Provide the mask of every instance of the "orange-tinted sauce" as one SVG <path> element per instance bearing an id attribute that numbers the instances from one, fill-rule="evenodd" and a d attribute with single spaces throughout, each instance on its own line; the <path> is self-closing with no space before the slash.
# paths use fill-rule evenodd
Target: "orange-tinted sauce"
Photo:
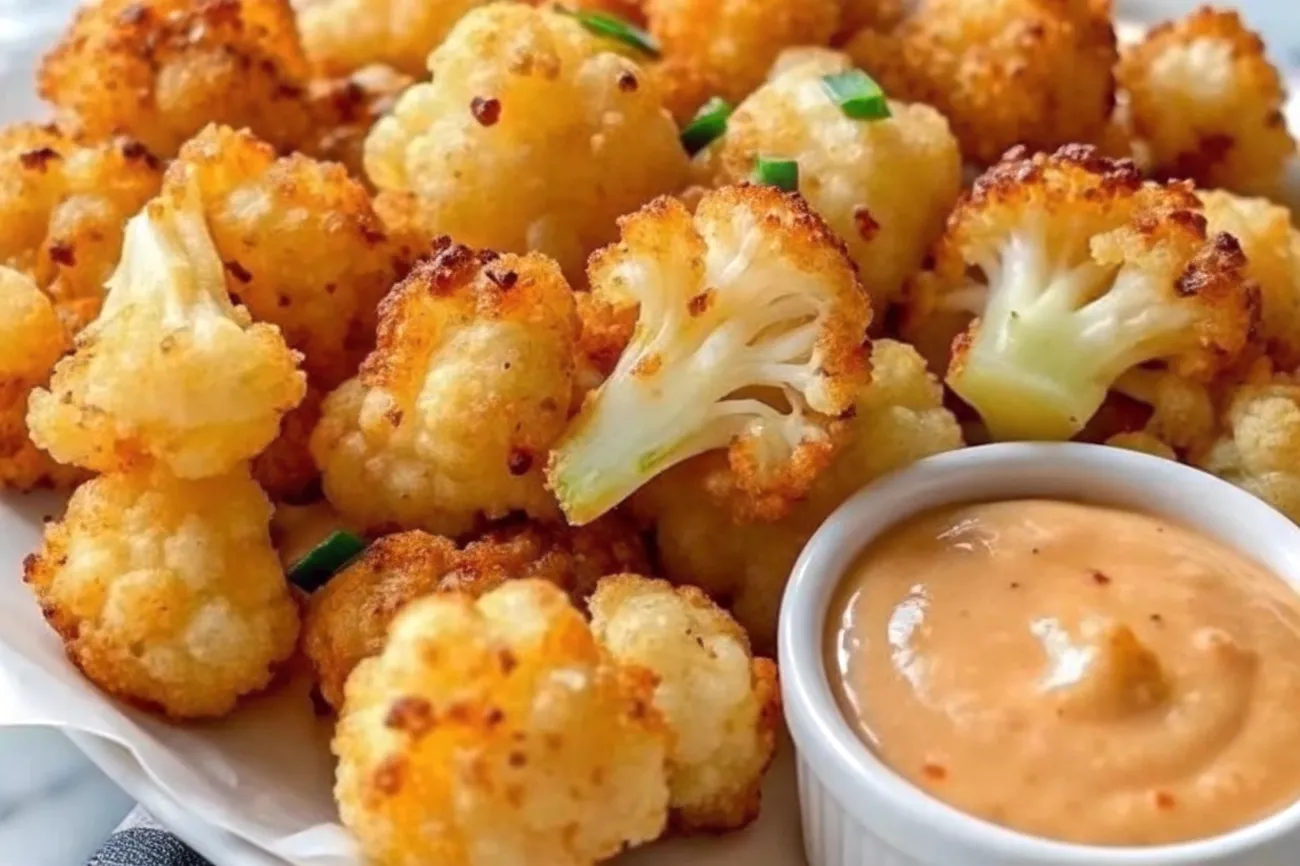
<path id="1" fill-rule="evenodd" d="M 1300 799 L 1300 597 L 1274 574 L 1217 542 L 1156 517 L 1064 501 L 1024 500 L 956 506 L 922 515 L 897 527 L 865 551 L 833 602 L 826 638 L 826 666 L 846 717 L 873 750 L 896 771 L 937 797 L 968 813 L 1035 835 L 1097 845 L 1150 845 L 1207 837 L 1252 823 Z"/>

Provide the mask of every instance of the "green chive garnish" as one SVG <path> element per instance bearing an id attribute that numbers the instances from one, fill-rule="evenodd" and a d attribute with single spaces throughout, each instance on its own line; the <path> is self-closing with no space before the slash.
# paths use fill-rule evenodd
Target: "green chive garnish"
<path id="1" fill-rule="evenodd" d="M 346 531 L 334 531 L 328 537 L 318 544 L 290 568 L 288 575 L 292 582 L 305 591 L 312 592 L 324 585 L 330 578 L 364 550 L 366 546 L 363 540 Z"/>
<path id="2" fill-rule="evenodd" d="M 846 72 L 824 76 L 822 80 L 823 88 L 847 117 L 858 120 L 876 120 L 890 117 L 890 110 L 884 93 L 879 84 L 863 71 L 857 68 Z"/>
<path id="3" fill-rule="evenodd" d="M 727 101 L 719 97 L 713 97 L 703 106 L 681 133 L 681 141 L 686 150 L 692 157 L 726 132 L 728 120 L 734 109 Z"/>
<path id="4" fill-rule="evenodd" d="M 799 183 L 799 169 L 797 161 L 788 159 L 758 156 L 756 160 L 753 176 L 753 181 L 759 184 L 772 186 L 786 192 L 797 192 Z"/>
<path id="5" fill-rule="evenodd" d="M 595 35 L 612 39 L 634 48 L 653 58 L 659 58 L 662 52 L 658 41 L 646 31 L 614 15 L 602 12 L 576 9 L 560 6 L 555 9 L 561 13 L 573 17 L 589 31 Z"/>

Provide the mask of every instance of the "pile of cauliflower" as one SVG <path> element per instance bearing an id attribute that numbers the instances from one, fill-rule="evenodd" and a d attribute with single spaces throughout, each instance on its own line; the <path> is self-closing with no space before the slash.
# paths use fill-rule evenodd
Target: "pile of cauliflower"
<path id="1" fill-rule="evenodd" d="M 1258 37 L 1237 14 L 1205 8 L 1120 45 L 1107 3 L 1094 0 L 537 0 L 103 0 L 85 5 L 39 70 L 50 118 L 0 129 L 0 488 L 71 493 L 23 575 L 73 663 L 106 694 L 176 721 L 222 717 L 306 668 L 323 712 L 334 715 L 339 813 L 371 864 L 589 866 L 669 833 L 719 833 L 754 821 L 781 725 L 775 639 L 782 593 L 797 555 L 831 511 L 872 480 L 930 455 L 992 440 L 1081 438 L 1189 463 L 1250 491 L 1300 522 L 1300 234 L 1279 194 L 1297 146 L 1282 120 L 1283 86 Z"/>

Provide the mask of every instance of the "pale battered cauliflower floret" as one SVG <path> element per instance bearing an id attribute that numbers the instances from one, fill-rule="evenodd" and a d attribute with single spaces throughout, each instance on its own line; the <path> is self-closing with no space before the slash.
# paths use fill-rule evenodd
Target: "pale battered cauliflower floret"
<path id="1" fill-rule="evenodd" d="M 444 866 L 587 866 L 659 836 L 665 826 L 668 795 L 665 764 L 668 738 L 662 719 L 652 706 L 653 679 L 646 671 L 623 668 L 608 657 L 562 591 L 543 581 L 512 581 L 476 600 L 461 592 L 430 596 L 409 606 L 394 623 L 382 655 L 363 662 L 348 681 L 346 700 L 333 745 L 339 759 L 335 792 L 343 822 L 357 838 L 367 861 L 378 866 L 410 866 L 417 863 Z"/>
<path id="2" fill-rule="evenodd" d="M 1229 188 L 1241 192 L 1268 193 L 1277 187 L 1286 162 L 1296 153 L 1296 141 L 1289 135 L 1282 109 L 1287 99 L 1281 76 L 1265 55 L 1264 42 L 1244 25 L 1237 12 L 1203 7 L 1185 18 L 1153 28 L 1141 42 L 1125 49 L 1117 70 L 1119 84 L 1126 92 L 1134 135 L 1145 145 L 1153 170 L 1164 176 L 1193 179 L 1198 185 Z"/>
<path id="3" fill-rule="evenodd" d="M 329 74 L 348 73 L 371 64 L 384 64 L 416 77 L 423 75 L 428 55 L 440 45 L 461 17 L 488 0 L 300 0 L 297 4 L 298 25 L 307 55 L 317 67 Z"/>
<path id="4" fill-rule="evenodd" d="M 293 653 L 299 628 L 298 613 L 268 533 L 271 505 L 243 467 L 226 476 L 183 482 L 160 471 L 106 475 L 86 483 L 75 492 L 61 521 L 47 525 L 42 549 L 25 563 L 25 576 L 49 622 L 64 639 L 70 659 L 99 687 L 115 696 L 175 718 L 216 717 L 229 712 L 239 698 L 267 687 L 277 667 Z"/>
<path id="5" fill-rule="evenodd" d="M 84 5 L 60 43 L 45 59 L 40 70 L 40 94 L 58 110 L 60 119 L 95 139 L 121 132 L 137 138 L 161 156 L 172 156 L 183 142 L 212 122 L 247 128 L 282 149 L 298 146 L 312 126 L 304 95 L 308 72 L 288 0 L 105 0 Z"/>
<path id="6" fill-rule="evenodd" d="M 45 384 L 57 360 L 71 342 L 50 301 L 26 275 L 0 265 L 0 487 L 27 490 L 39 486 L 68 487 L 80 480 L 81 473 L 75 469 L 59 465 L 30 441 L 26 420 L 28 397 L 32 389 Z"/>
<path id="7" fill-rule="evenodd" d="M 1300 232 L 1293 228 L 1290 210 L 1267 199 L 1242 197 L 1220 190 L 1198 190 L 1210 231 L 1227 233 L 1237 238 L 1247 259 L 1247 275 L 1259 286 L 1261 299 L 1260 332 L 1268 353 L 1284 369 L 1300 368 Z"/>
<path id="8" fill-rule="evenodd" d="M 447 538 L 414 531 L 385 536 L 372 544 L 363 554 L 313 595 L 304 623 L 303 648 L 317 675 L 319 690 L 326 703 L 337 709 L 342 705 L 344 685 L 352 670 L 363 660 L 380 653 L 391 621 L 412 601 L 437 592 L 459 591 L 478 596 L 512 579 L 542 579 L 564 589 L 576 604 L 582 604 L 603 576 L 648 568 L 648 558 L 640 537 L 629 523 L 612 515 L 585 528 L 528 524 L 495 530 L 461 548 Z"/>
<path id="9" fill-rule="evenodd" d="M 772 64 L 784 49 L 804 45 L 827 45 L 840 24 L 840 0 L 645 0 L 646 25 L 661 46 L 662 59 L 650 68 L 663 89 L 665 103 L 679 122 L 686 122 L 707 99 L 716 95 L 736 104 L 764 81 Z"/>
<path id="10" fill-rule="evenodd" d="M 28 273 L 55 302 L 60 316 L 75 331 L 96 317 L 104 294 L 104 285 L 120 257 L 123 226 L 158 190 L 161 183 L 161 164 L 144 146 L 130 139 L 113 137 L 93 144 L 79 142 L 56 127 L 20 123 L 0 130 L 0 264 Z"/>
<path id="11" fill-rule="evenodd" d="M 616 304 L 639 304 L 636 332 L 608 380 L 589 396 L 552 455 L 547 477 L 571 523 L 585 523 L 614 507 L 655 476 L 694 455 L 725 448 L 730 460 L 737 512 L 775 520 L 804 493 L 835 452 L 837 419 L 851 408 L 856 391 L 868 376 L 863 345 L 872 310 L 842 243 L 798 195 L 746 184 L 705 193 L 693 217 L 678 199 L 664 197 L 620 221 L 622 241 L 592 256 L 588 276 L 595 292 Z"/>
<path id="12" fill-rule="evenodd" d="M 590 602 L 592 629 L 603 648 L 619 663 L 646 668 L 657 680 L 653 701 L 673 735 L 668 757 L 670 805 L 674 825 L 686 831 L 717 832 L 741 828 L 759 816 L 762 778 L 774 755 L 780 715 L 780 699 L 776 665 L 768 658 L 753 658 L 745 631 L 701 590 L 692 586 L 675 588 L 666 581 L 625 574 L 602 579 Z"/>
<path id="13" fill-rule="evenodd" d="M 847 57 L 826 52 L 786 71 L 756 91 L 731 115 L 725 135 L 696 159 L 713 185 L 742 182 L 752 176 L 757 156 L 776 153 L 799 163 L 799 191 L 846 243 L 863 283 L 879 311 L 896 298 L 906 278 L 919 268 L 927 250 L 942 232 L 944 221 L 957 199 L 961 186 L 961 153 L 944 117 L 929 106 L 890 102 L 890 118 L 869 121 L 849 118 L 825 89 L 824 77 L 852 69 Z"/>
<path id="14" fill-rule="evenodd" d="M 610 51 L 571 16 L 512 3 L 495 3 L 469 13 L 429 60 L 433 81 L 415 85 L 401 97 L 393 113 L 376 124 L 366 144 L 366 169 L 371 180 L 384 195 L 414 194 L 417 215 L 431 236 L 445 234 L 471 246 L 514 252 L 539 251 L 557 260 L 571 280 L 579 278 L 588 253 L 617 236 L 615 220 L 659 194 L 676 190 L 684 181 L 689 165 L 675 126 L 663 109 L 657 88 L 636 63 Z"/>
<path id="15" fill-rule="evenodd" d="M 1263 381 L 1244 384 L 1229 393 L 1222 416 L 1223 434 L 1203 458 L 1197 461 L 1201 467 L 1263 499 L 1294 521 L 1300 522 L 1300 386 L 1294 376 L 1277 375 Z"/>
<path id="16" fill-rule="evenodd" d="M 995 162 L 1010 146 L 1021 143 L 1038 150 L 1052 149 L 1066 143 L 1095 141 L 1110 119 L 1115 93 L 1113 67 L 1118 56 L 1108 3 L 1097 0 L 923 0 L 915 12 L 889 34 L 864 29 L 845 49 L 894 99 L 931 104 L 947 116 L 968 160 L 984 164 Z"/>
<path id="17" fill-rule="evenodd" d="M 872 381 L 858 391 L 847 444 L 816 482 L 807 499 L 796 506 L 791 514 L 774 524 L 737 524 L 726 509 L 714 505 L 706 494 L 716 468 L 707 458 L 690 461 L 659 478 L 633 501 L 642 515 L 654 520 L 658 553 L 667 575 L 677 582 L 698 584 L 733 612 L 762 653 L 775 649 L 777 619 L 782 593 L 799 552 L 827 516 L 854 492 L 880 476 L 932 454 L 962 447 L 962 431 L 952 413 L 943 407 L 943 388 L 911 346 L 890 340 L 876 340 L 871 348 Z"/>
<path id="18" fill-rule="evenodd" d="M 232 300 L 245 306 L 255 319 L 277 325 L 289 346 L 305 355 L 302 366 L 314 384 L 329 390 L 353 374 L 373 344 L 378 304 L 397 278 L 384 229 L 365 189 L 337 164 L 318 162 L 298 154 L 277 160 L 274 150 L 247 132 L 237 132 L 225 127 L 210 127 L 182 148 L 174 172 L 189 172 L 198 182 L 214 243 L 223 261 Z"/>
<path id="19" fill-rule="evenodd" d="M 274 325 L 252 323 L 245 308 L 233 306 L 226 289 L 224 267 L 208 229 L 198 185 L 187 171 L 170 176 L 164 191 L 127 225 L 122 261 L 108 284 L 109 295 L 98 318 L 77 336 L 75 352 L 58 363 L 48 388 L 32 392 L 28 420 L 34 441 L 60 461 L 107 473 L 157 461 L 183 479 L 223 475 L 259 452 L 276 437 L 281 418 L 304 398 L 306 377 L 296 369 L 299 356 L 288 348 Z"/>
<path id="20" fill-rule="evenodd" d="M 393 109 L 400 94 L 414 83 L 414 78 L 382 65 L 373 65 L 343 77 L 314 79 L 310 84 L 307 95 L 313 118 L 313 135 L 299 148 L 304 154 L 320 159 L 341 163 L 355 177 L 365 183 L 364 158 L 365 141 L 375 123 Z"/>
<path id="21" fill-rule="evenodd" d="M 951 216 L 937 255 L 937 271 L 952 277 L 918 284 L 930 292 L 912 295 L 913 315 L 963 311 L 978 317 L 956 341 L 947 376 L 949 386 L 980 414 L 995 439 L 1066 439 L 1081 431 L 1101 406 L 1111 386 L 1129 369 L 1157 361 L 1179 376 L 1205 382 L 1235 361 L 1248 344 L 1257 317 L 1258 291 L 1245 277 L 1246 260 L 1233 236 L 1210 232 L 1199 201 L 1186 185 L 1144 184 L 1132 162 L 1107 160 L 1087 146 L 1068 146 L 1051 155 L 1015 149 L 983 175 Z"/>
<path id="22" fill-rule="evenodd" d="M 326 496 L 341 513 L 368 528 L 393 526 L 455 536 L 471 530 L 484 518 L 495 519 L 519 510 L 537 518 L 556 518 L 556 504 L 544 488 L 542 472 L 548 450 L 564 429 L 572 398 L 578 324 L 572 293 L 555 263 L 538 254 L 498 256 L 446 242 L 435 258 L 422 263 L 383 300 L 377 347 L 359 373 L 326 399 L 322 421 L 313 435 L 312 451 L 322 472 Z"/>
<path id="23" fill-rule="evenodd" d="M 864 29 L 888 32 L 901 22 L 906 15 L 908 3 L 903 0 L 841 0 L 841 13 L 838 31 L 835 37 L 836 44 L 846 41 Z"/>

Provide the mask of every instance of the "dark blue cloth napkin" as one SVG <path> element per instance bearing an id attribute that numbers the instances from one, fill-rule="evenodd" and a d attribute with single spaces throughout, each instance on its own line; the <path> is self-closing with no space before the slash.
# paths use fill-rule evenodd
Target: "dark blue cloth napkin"
<path id="1" fill-rule="evenodd" d="M 138 806 L 123 822 L 100 850 L 90 860 L 86 866 L 212 866 L 210 862 L 192 850 L 174 835 L 162 827 L 147 813 Z"/>

